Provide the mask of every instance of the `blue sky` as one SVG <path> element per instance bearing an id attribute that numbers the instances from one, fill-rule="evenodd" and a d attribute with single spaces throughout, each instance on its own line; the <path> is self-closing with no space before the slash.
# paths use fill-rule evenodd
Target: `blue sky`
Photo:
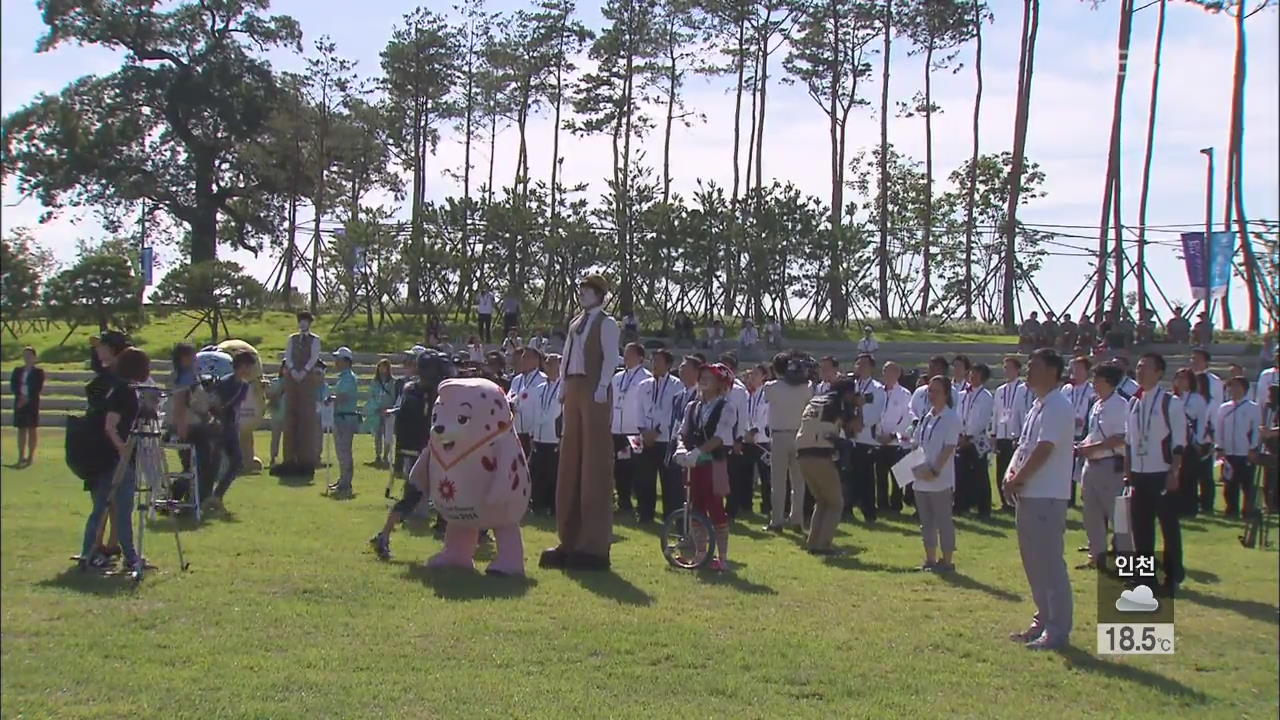
<path id="1" fill-rule="evenodd" d="M 1047 196 L 1022 210 L 1022 219 L 1035 223 L 1090 226 L 1098 222 L 1114 89 L 1117 3 L 1068 0 L 1045 0 L 1042 7 L 1027 155 L 1045 171 Z M 1170 225 L 1203 223 L 1204 161 L 1198 150 L 1209 145 L 1225 155 L 1235 32 L 1229 17 L 1208 14 L 1185 2 L 1169 1 L 1148 224 Z M 1246 212 L 1251 218 L 1280 218 L 1280 91 L 1280 40 L 1274 8 L 1249 19 L 1245 162 Z M 0 111 L 8 115 L 40 92 L 54 92 L 81 74 L 111 72 L 120 57 L 98 49 L 67 46 L 38 56 L 32 49 L 44 29 L 32 0 L 2 0 Z M 774 82 L 770 88 L 764 164 L 765 177 L 792 181 L 806 191 L 826 198 L 829 185 L 825 117 L 803 90 Z M 367 0 L 358 5 L 338 0 L 274 0 L 271 11 L 291 15 L 301 23 L 308 45 L 326 33 L 366 76 L 377 72 L 378 55 L 393 27 L 415 4 L 393 0 Z M 673 141 L 674 189 L 688 193 L 698 177 L 730 183 L 733 97 L 726 78 L 693 81 L 685 94 L 689 106 L 706 115 L 706 122 L 678 131 Z M 981 128 L 985 153 L 1010 149 L 1022 2 L 992 0 L 995 21 L 984 33 L 985 90 Z M 1135 225 L 1157 8 L 1139 11 L 1134 26 L 1123 132 L 1124 222 Z M 935 177 L 945 190 L 945 176 L 969 156 L 973 89 L 971 45 L 960 53 L 963 70 L 935 74 L 935 100 L 944 110 L 935 120 Z M 53 223 L 36 227 L 41 208 L 31 200 L 10 208 L 18 198 L 11 187 L 4 187 L 3 229 L 26 224 L 61 257 L 72 257 L 77 237 L 93 237 L 99 231 L 89 214 L 66 213 Z M 610 169 L 607 138 L 569 139 L 565 163 L 566 181 L 589 181 L 599 188 Z M 1089 272 L 1083 258 L 1051 258 L 1037 280 L 1051 303 L 1069 301 Z M 1185 275 L 1172 247 L 1158 246 L 1150 251 L 1149 269 L 1173 300 L 1189 298 Z M 891 99 L 906 100 L 921 87 L 922 58 L 906 55 L 906 43 L 898 43 L 891 64 Z M 922 120 L 893 119 L 889 139 L 904 153 L 923 159 L 924 137 Z M 550 157 L 550 120 L 544 117 L 531 124 L 531 167 L 536 178 L 546 174 Z M 851 154 L 878 141 L 878 118 L 869 109 L 854 114 L 848 135 Z M 500 135 L 496 157 L 497 177 L 509 178 L 514 168 L 515 132 Z M 438 169 L 462 167 L 462 147 L 447 134 L 434 161 Z M 231 256 L 265 279 L 274 260 L 236 252 Z M 580 0 L 581 19 L 594 28 L 602 24 L 597 1 Z M 441 172 L 428 191 L 438 198 L 461 191 Z M 281 69 L 301 70 L 303 58 L 276 52 L 272 61 Z M 1214 213 L 1221 222 L 1224 163 L 1218 163 Z M 878 74 L 862 91 L 878 107 Z M 660 158 L 660 135 L 646 145 L 650 159 Z M 489 5 L 497 11 L 521 7 L 525 4 L 506 0 Z M 1064 239 L 1070 244 L 1097 244 L 1089 239 Z M 1084 229 L 1063 232 L 1088 236 L 1097 232 Z M 1177 239 L 1177 234 L 1158 234 L 1159 240 Z M 426 4 L 444 11 L 446 2 Z"/>

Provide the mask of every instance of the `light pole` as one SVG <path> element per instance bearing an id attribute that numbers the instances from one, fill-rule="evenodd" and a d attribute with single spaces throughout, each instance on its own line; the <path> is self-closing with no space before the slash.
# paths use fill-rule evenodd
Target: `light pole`
<path id="1" fill-rule="evenodd" d="M 1211 240 L 1214 167 L 1214 147 L 1201 148 L 1200 153 L 1206 156 L 1207 163 L 1206 178 L 1206 191 L 1204 245 L 1203 259 L 1204 267 L 1205 306 L 1207 323 L 1211 332 L 1213 323 L 1212 308 L 1212 298 L 1210 288 L 1212 276 L 1212 244 Z"/>

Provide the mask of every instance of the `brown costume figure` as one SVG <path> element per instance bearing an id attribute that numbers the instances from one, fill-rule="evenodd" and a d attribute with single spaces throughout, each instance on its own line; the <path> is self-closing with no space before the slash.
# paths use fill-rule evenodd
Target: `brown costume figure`
<path id="1" fill-rule="evenodd" d="M 540 566 L 595 570 L 608 570 L 612 523 L 613 465 L 611 427 L 611 379 L 618 361 L 619 325 L 601 308 L 609 287 L 602 277 L 592 274 L 579 283 L 581 312 L 569 325 L 562 364 L 564 377 L 562 430 L 556 492 L 556 513 L 559 545 L 542 553 Z"/>
<path id="2" fill-rule="evenodd" d="M 283 464 L 273 470 L 273 474 L 313 473 L 319 462 L 319 419 L 315 404 L 321 375 L 314 372 L 321 353 L 321 339 L 309 331 L 314 317 L 306 311 L 297 315 L 299 332 L 291 335 L 287 343 L 284 361 L 286 368 L 284 379 L 285 413 L 283 428 Z"/>

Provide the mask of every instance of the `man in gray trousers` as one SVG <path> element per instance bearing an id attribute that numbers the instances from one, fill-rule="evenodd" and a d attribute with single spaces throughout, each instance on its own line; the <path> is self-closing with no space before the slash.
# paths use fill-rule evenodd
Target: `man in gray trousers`
<path id="1" fill-rule="evenodd" d="M 1125 430 L 1129 411 L 1128 402 L 1115 391 L 1123 375 L 1119 368 L 1111 365 L 1099 365 L 1093 371 L 1093 386 L 1098 396 L 1088 411 L 1085 439 L 1076 446 L 1077 453 L 1084 458 L 1082 486 L 1082 496 L 1084 523 L 1088 541 L 1089 560 L 1076 569 L 1092 569 L 1105 564 L 1107 530 L 1115 532 L 1114 504 L 1124 485 Z M 1115 535 L 1115 550 L 1132 552 L 1131 536 L 1127 533 Z"/>
<path id="2" fill-rule="evenodd" d="M 1003 480 L 1007 497 L 1013 498 L 1016 506 L 1016 525 L 1022 562 L 1037 610 L 1029 627 L 1024 631 L 1011 634 L 1011 639 L 1035 650 L 1056 650 L 1066 646 L 1072 626 L 1072 593 L 1064 553 L 1065 518 L 1071 490 L 1073 465 L 1074 413 L 1070 401 L 1058 390 L 1064 369 L 1063 358 L 1053 349 L 1043 348 L 1032 353 L 1028 365 L 1027 385 L 1035 398 L 1023 427 L 1017 451 Z"/>

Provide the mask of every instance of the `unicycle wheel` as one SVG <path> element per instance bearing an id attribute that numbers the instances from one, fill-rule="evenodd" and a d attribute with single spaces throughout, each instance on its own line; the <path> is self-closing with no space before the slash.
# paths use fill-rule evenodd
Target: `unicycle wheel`
<path id="1" fill-rule="evenodd" d="M 711 560 L 714 534 L 710 520 L 703 514 L 683 508 L 675 511 L 665 522 L 661 538 L 661 545 L 664 557 L 674 567 L 685 569 L 695 569 L 703 567 Z"/>

